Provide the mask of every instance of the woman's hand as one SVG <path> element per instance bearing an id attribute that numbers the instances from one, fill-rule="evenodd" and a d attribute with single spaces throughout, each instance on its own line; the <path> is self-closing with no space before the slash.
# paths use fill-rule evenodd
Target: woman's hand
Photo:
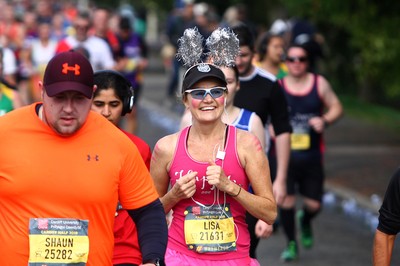
<path id="1" fill-rule="evenodd" d="M 214 186 L 219 189 L 219 190 L 227 193 L 231 195 L 234 194 L 234 184 L 225 174 L 221 166 L 216 165 L 214 161 L 213 160 L 209 160 L 210 166 L 207 167 L 206 175 L 206 179 L 209 184 Z"/>
<path id="2" fill-rule="evenodd" d="M 186 199 L 192 197 L 196 191 L 196 179 L 195 179 L 198 173 L 196 172 L 191 172 L 187 174 L 178 179 L 172 189 L 171 193 L 173 193 L 174 197 L 180 200 L 182 199 Z"/>
<path id="3" fill-rule="evenodd" d="M 324 117 L 314 117 L 310 119 L 308 123 L 313 129 L 314 131 L 318 133 L 322 133 L 324 130 L 326 126 L 325 122 L 323 118 Z"/>

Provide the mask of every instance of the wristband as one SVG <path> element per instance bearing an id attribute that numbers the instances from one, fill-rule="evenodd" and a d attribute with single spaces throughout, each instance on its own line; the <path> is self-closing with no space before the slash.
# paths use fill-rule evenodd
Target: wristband
<path id="1" fill-rule="evenodd" d="M 242 188 L 243 187 L 239 186 L 239 190 L 237 194 L 235 195 L 230 195 L 233 197 L 237 197 L 240 193 Z"/>
<path id="2" fill-rule="evenodd" d="M 324 128 L 328 128 L 330 124 L 325 117 L 322 116 L 322 119 L 324 123 Z"/>

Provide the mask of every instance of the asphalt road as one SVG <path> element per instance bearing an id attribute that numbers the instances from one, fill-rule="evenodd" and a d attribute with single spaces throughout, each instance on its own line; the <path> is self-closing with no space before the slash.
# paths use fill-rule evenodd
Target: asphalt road
<path id="1" fill-rule="evenodd" d="M 314 222 L 315 246 L 310 250 L 304 250 L 300 247 L 300 259 L 289 264 L 293 265 L 318 266 L 346 265 L 359 266 L 371 265 L 371 251 L 377 220 L 376 206 L 369 202 L 367 198 L 358 192 L 344 186 L 337 186 L 333 181 L 327 188 L 327 193 L 324 198 L 324 209 Z M 178 131 L 179 117 L 183 107 L 177 102 L 170 103 L 166 98 L 167 76 L 161 72 L 147 72 L 145 76 L 145 83 L 141 98 L 138 103 L 138 121 L 139 125 L 137 135 L 143 138 L 153 148 L 157 140 L 165 135 Z M 261 241 L 257 251 L 259 261 L 261 265 L 287 265 L 288 263 L 282 263 L 279 258 L 286 243 L 282 230 L 278 230 L 272 237 Z M 339 175 L 344 168 L 337 165 L 335 158 L 343 157 L 343 148 L 346 152 L 346 143 L 337 150 L 329 155 L 329 163 L 327 163 L 327 174 L 332 176 Z M 392 265 L 400 265 L 400 241 L 397 240 L 393 254 Z M 347 152 L 351 159 L 351 152 Z M 333 144 L 338 144 L 334 139 Z M 385 187 L 386 183 L 380 186 Z M 357 172 L 357 168 L 352 170 Z M 389 172 L 390 168 L 385 170 Z"/>

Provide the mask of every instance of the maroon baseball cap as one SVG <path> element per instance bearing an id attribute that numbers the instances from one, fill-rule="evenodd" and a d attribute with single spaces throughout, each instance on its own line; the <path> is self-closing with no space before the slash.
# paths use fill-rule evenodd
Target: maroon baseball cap
<path id="1" fill-rule="evenodd" d="M 48 96 L 52 97 L 64 91 L 76 91 L 82 93 L 86 98 L 92 98 L 94 81 L 93 78 L 93 70 L 91 65 L 87 58 L 80 53 L 72 50 L 60 53 L 54 56 L 49 62 L 45 70 L 43 82 L 44 87 Z"/>

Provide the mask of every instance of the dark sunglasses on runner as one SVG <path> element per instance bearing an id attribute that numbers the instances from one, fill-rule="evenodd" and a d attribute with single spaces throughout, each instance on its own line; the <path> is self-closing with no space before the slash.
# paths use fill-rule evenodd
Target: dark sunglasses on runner
<path id="1" fill-rule="evenodd" d="M 184 91 L 186 92 L 184 93 L 190 93 L 190 94 L 194 99 L 203 100 L 207 95 L 208 94 L 213 98 L 215 99 L 221 97 L 227 89 L 226 87 L 214 87 L 212 88 L 207 88 L 209 89 L 201 88 L 196 88 Z"/>
<path id="2" fill-rule="evenodd" d="M 285 59 L 289 62 L 305 62 L 307 61 L 307 57 L 303 56 L 304 57 L 288 57 Z"/>

